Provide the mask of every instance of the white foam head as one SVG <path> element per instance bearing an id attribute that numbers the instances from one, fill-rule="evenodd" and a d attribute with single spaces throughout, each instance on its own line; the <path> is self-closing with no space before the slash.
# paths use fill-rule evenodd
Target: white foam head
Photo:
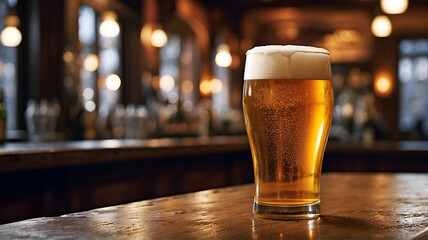
<path id="1" fill-rule="evenodd" d="M 267 79 L 311 79 L 326 80 L 331 79 L 331 68 L 329 56 L 329 53 L 326 49 L 306 46 L 286 45 L 270 45 L 264 46 L 256 47 L 247 51 L 244 75 L 244 80 Z"/>

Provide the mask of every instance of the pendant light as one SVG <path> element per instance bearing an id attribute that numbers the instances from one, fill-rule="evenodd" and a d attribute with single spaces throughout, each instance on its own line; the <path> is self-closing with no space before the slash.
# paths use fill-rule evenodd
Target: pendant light
<path id="1" fill-rule="evenodd" d="M 18 27 L 20 23 L 20 21 L 18 17 L 15 12 L 16 11 L 11 11 L 11 13 L 7 16 L 6 17 L 4 21 L 5 27 L 2 31 L 0 35 L 0 41 L 4 46 L 11 47 L 15 47 L 19 45 L 21 43 L 22 39 L 22 35 Z"/>

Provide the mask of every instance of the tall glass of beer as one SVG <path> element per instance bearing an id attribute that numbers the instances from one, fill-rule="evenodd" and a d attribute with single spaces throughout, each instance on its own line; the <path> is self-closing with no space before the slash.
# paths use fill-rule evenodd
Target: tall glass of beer
<path id="1" fill-rule="evenodd" d="M 322 161 L 332 119 L 334 98 L 329 52 L 321 48 L 289 45 L 283 46 L 270 45 L 266 46 L 256 47 L 247 51 L 244 75 L 243 100 L 243 107 L 246 127 L 252 154 L 255 178 L 255 194 L 253 210 L 256 215 L 264 218 L 279 219 L 312 219 L 320 216 L 320 186 Z"/>

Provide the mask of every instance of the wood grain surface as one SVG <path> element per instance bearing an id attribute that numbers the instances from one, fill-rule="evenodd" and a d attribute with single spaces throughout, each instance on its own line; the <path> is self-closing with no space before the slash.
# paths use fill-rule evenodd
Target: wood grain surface
<path id="1" fill-rule="evenodd" d="M 423 239 L 427 236 L 428 224 L 428 174 L 392 174 L 370 173 L 328 173 L 323 175 L 321 192 L 322 216 L 315 220 L 284 221 L 261 219 L 252 214 L 253 184 L 242 185 L 156 199 L 74 213 L 56 217 L 32 219 L 8 224 L 0 225 L 0 239 L 199 239 L 412 239 L 410 238 Z"/>

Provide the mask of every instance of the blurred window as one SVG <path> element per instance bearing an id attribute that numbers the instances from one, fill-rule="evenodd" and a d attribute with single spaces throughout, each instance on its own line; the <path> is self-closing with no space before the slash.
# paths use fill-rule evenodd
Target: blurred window
<path id="1" fill-rule="evenodd" d="M 0 43 L 0 87 L 4 94 L 4 100 L 6 105 L 7 117 L 6 129 L 10 132 L 12 130 L 17 130 L 18 126 L 17 125 L 18 122 L 17 117 L 17 71 L 18 73 L 17 64 L 17 47 L 7 47 Z M 0 0 L 0 29 L 3 30 L 5 26 L 4 21 L 7 15 L 9 14 L 10 8 L 15 7 L 17 1 Z"/>
<path id="2" fill-rule="evenodd" d="M 165 46 L 160 49 L 160 64 L 159 71 L 161 79 L 160 80 L 160 86 L 161 90 L 160 94 L 163 100 L 167 100 L 171 103 L 176 104 L 178 99 L 173 96 L 178 96 L 179 90 L 178 84 L 180 75 L 180 69 L 179 60 L 181 52 L 181 37 L 177 34 L 169 34 L 168 41 Z"/>
<path id="3" fill-rule="evenodd" d="M 120 96 L 121 76 L 121 48 L 120 41 L 121 37 L 120 24 L 115 16 L 112 18 L 116 23 L 119 28 L 119 34 L 108 32 L 107 33 L 100 31 L 101 26 L 106 19 L 104 15 L 99 14 L 92 8 L 83 4 L 79 10 L 79 38 L 81 46 L 80 51 L 80 61 L 82 64 L 80 74 L 83 102 L 86 111 L 91 112 L 97 109 L 111 110 L 119 104 Z M 110 24 L 103 29 L 111 30 L 113 29 Z"/>
<path id="4" fill-rule="evenodd" d="M 85 107 L 90 101 L 91 102 L 95 103 L 95 92 L 96 86 L 95 86 L 97 75 L 97 71 L 99 63 L 96 46 L 96 14 L 94 10 L 90 7 L 86 6 L 82 6 L 79 10 L 79 16 L 78 23 L 79 29 L 78 34 L 81 45 L 80 54 L 80 61 L 83 67 L 80 70 L 81 87 L 83 98 L 83 103 Z M 87 112 L 89 110 L 86 108 Z"/>
<path id="5" fill-rule="evenodd" d="M 212 97 L 213 105 L 220 114 L 220 118 L 224 118 L 230 110 L 230 98 L 229 100 L 230 91 L 229 87 L 231 78 L 231 72 L 230 68 L 232 57 L 230 51 L 230 47 L 226 43 L 225 39 L 221 37 L 217 37 L 215 42 L 215 46 L 212 54 L 214 58 L 212 62 L 212 66 L 214 75 L 214 79 L 212 81 Z"/>
<path id="6" fill-rule="evenodd" d="M 402 40 L 399 45 L 400 57 L 398 64 L 399 90 L 399 130 L 409 134 L 409 139 L 427 139 L 428 135 L 428 52 L 428 39 L 414 39 L 412 40 Z"/>

